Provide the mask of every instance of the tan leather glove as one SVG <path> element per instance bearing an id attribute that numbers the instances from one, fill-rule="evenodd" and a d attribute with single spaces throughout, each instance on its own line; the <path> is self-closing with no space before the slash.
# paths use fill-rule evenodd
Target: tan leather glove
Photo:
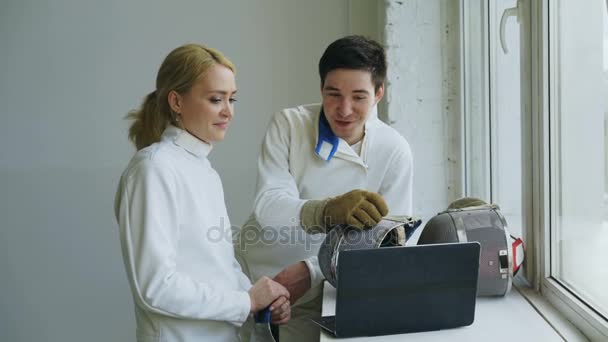
<path id="1" fill-rule="evenodd" d="M 359 229 L 369 229 L 381 221 L 384 216 L 388 214 L 388 208 L 384 200 L 379 194 L 363 190 L 353 190 L 345 194 L 322 201 L 310 200 L 305 203 L 301 212 L 301 220 L 303 228 L 310 234 L 327 232 L 333 226 L 339 224 L 346 224 Z"/>
<path id="2" fill-rule="evenodd" d="M 388 207 L 384 200 L 379 194 L 362 190 L 353 190 L 345 194 L 332 198 L 327 202 L 324 212 L 325 224 L 327 228 L 337 224 L 346 224 L 361 229 L 367 229 L 372 227 L 382 220 L 382 217 L 388 213 Z"/>

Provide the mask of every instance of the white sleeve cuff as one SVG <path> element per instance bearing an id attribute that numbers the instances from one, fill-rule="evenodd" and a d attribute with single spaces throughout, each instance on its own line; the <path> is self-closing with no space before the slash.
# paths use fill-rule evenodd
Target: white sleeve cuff
<path id="1" fill-rule="evenodd" d="M 248 292 L 241 291 L 237 291 L 235 294 L 235 301 L 239 301 L 239 308 L 241 308 L 241 312 L 238 315 L 238 320 L 231 322 L 236 326 L 241 326 L 248 318 L 251 311 L 251 300 Z"/>
<path id="2" fill-rule="evenodd" d="M 305 260 L 304 261 L 306 265 L 308 268 L 310 274 L 311 288 L 313 288 L 318 285 L 321 284 L 324 279 L 324 275 L 323 275 L 318 262 L 318 257 L 317 259 L 316 255 Z"/>

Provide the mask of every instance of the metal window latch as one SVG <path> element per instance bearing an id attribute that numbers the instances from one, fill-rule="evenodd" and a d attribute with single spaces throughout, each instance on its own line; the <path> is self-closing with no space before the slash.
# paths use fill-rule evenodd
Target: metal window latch
<path id="1" fill-rule="evenodd" d="M 523 16 L 522 11 L 523 6 L 522 5 L 523 0 L 517 0 L 516 6 L 512 8 L 505 9 L 501 17 L 500 24 L 500 40 L 502 49 L 504 54 L 508 54 L 508 48 L 506 44 L 505 33 L 505 28 L 507 20 L 511 16 L 515 16 L 519 24 L 520 22 L 520 18 L 524 17 Z"/>

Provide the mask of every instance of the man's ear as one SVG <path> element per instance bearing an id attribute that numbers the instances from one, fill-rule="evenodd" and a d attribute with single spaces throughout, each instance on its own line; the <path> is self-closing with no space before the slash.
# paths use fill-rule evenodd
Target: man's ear
<path id="1" fill-rule="evenodd" d="M 181 113 L 182 99 L 181 95 L 174 90 L 172 90 L 168 93 L 167 98 L 167 100 L 169 105 L 172 112 L 176 114 L 180 114 Z"/>
<path id="2" fill-rule="evenodd" d="M 378 88 L 376 91 L 375 96 L 375 103 L 378 104 L 383 97 L 384 95 L 384 84 L 382 83 Z"/>

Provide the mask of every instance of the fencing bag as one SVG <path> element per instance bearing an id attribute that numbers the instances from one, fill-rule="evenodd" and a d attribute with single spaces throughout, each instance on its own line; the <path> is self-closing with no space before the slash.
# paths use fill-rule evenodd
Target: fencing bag
<path id="1" fill-rule="evenodd" d="M 344 225 L 339 225 L 332 227 L 321 246 L 318 253 L 318 259 L 321 270 L 327 280 L 335 287 L 337 287 L 337 274 L 338 262 L 340 251 L 351 249 L 362 249 L 379 248 L 389 246 L 404 246 L 407 240 L 421 223 L 421 219 L 405 216 L 397 217 L 386 217 L 372 228 L 365 230 L 360 230 Z"/>
<path id="2" fill-rule="evenodd" d="M 489 204 L 475 198 L 465 198 L 456 201 L 450 205 L 446 211 L 441 212 L 429 220 L 421 233 L 418 244 L 431 244 L 475 241 L 479 242 L 481 246 L 478 291 L 478 296 L 505 296 L 511 288 L 513 277 L 521 267 L 524 255 L 522 240 L 511 236 L 508 231 L 506 221 L 497 205 Z"/>

